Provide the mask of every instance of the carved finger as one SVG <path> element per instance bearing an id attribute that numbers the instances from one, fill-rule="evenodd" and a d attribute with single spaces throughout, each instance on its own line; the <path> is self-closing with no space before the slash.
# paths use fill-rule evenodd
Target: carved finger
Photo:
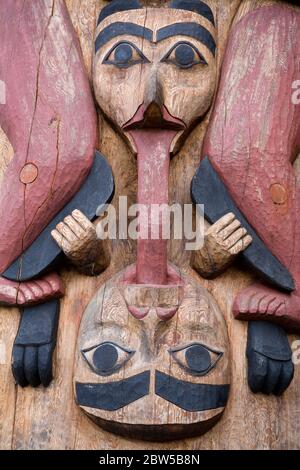
<path id="1" fill-rule="evenodd" d="M 222 230 L 233 222 L 235 218 L 235 215 L 232 213 L 228 213 L 220 219 L 214 224 L 213 224 L 211 228 L 212 232 L 217 234 Z"/>
<path id="2" fill-rule="evenodd" d="M 34 298 L 41 298 L 45 295 L 44 294 L 43 290 L 40 284 L 35 281 L 31 281 L 27 283 L 26 282 L 26 286 L 33 292 L 34 296 Z M 21 287 L 22 289 L 22 285 L 21 283 Z"/>
<path id="3" fill-rule="evenodd" d="M 279 377 L 278 382 L 274 390 L 274 395 L 278 396 L 284 393 L 284 392 L 289 386 L 294 376 L 294 366 L 291 360 L 283 363 L 281 368 L 281 372 Z"/>
<path id="4" fill-rule="evenodd" d="M 92 223 L 82 212 L 78 210 L 74 210 L 72 213 L 73 218 L 76 220 L 85 231 L 91 228 L 95 229 L 94 228 L 94 226 Z"/>
<path id="5" fill-rule="evenodd" d="M 38 349 L 35 347 L 29 347 L 29 346 L 25 348 L 24 363 L 25 377 L 29 384 L 33 387 L 37 387 L 40 383 L 40 379 L 38 373 Z"/>
<path id="6" fill-rule="evenodd" d="M 64 220 L 64 222 L 77 237 L 80 238 L 85 234 L 85 232 L 81 225 L 78 222 L 78 221 L 71 216 L 67 216 Z"/>
<path id="7" fill-rule="evenodd" d="M 78 238 L 68 226 L 63 222 L 61 222 L 56 226 L 56 230 L 69 242 L 72 243 L 78 239 Z"/>
<path id="8" fill-rule="evenodd" d="M 247 230 L 245 228 L 241 228 L 237 230 L 224 242 L 228 248 L 229 249 L 231 248 L 244 238 L 247 234 Z"/>
<path id="9" fill-rule="evenodd" d="M 49 282 L 48 282 L 44 279 L 40 280 L 34 282 L 39 286 L 42 291 L 44 297 L 46 297 L 51 296 L 52 292 L 52 288 Z"/>
<path id="10" fill-rule="evenodd" d="M 19 289 L 22 293 L 25 299 L 25 302 L 28 303 L 33 302 L 35 299 L 36 298 L 34 290 L 33 290 L 29 284 L 30 283 L 25 283 L 20 285 L 20 289 Z"/>
<path id="11" fill-rule="evenodd" d="M 253 314 L 258 313 L 258 308 L 261 301 L 261 293 L 259 292 L 252 297 L 249 303 L 248 313 Z M 267 297 L 267 294 L 265 294 L 265 297 Z"/>
<path id="12" fill-rule="evenodd" d="M 261 391 L 266 394 L 271 394 L 274 390 L 278 382 L 281 372 L 282 363 L 278 361 L 273 361 L 272 359 L 268 359 L 268 369 L 266 377 L 263 385 Z"/>
<path id="13" fill-rule="evenodd" d="M 20 346 L 14 345 L 13 349 L 12 358 L 12 370 L 14 378 L 17 384 L 21 386 L 21 387 L 25 387 L 29 384 L 25 376 L 24 369 L 24 354 L 25 352 L 24 347 Z"/>
<path id="14" fill-rule="evenodd" d="M 251 351 L 251 353 L 248 353 L 248 382 L 251 389 L 254 394 L 262 390 L 267 374 L 268 366 L 268 358 L 254 351 Z"/>
<path id="15" fill-rule="evenodd" d="M 52 230 L 51 234 L 53 238 L 61 249 L 65 252 L 66 252 L 70 251 L 71 247 L 70 243 L 63 237 L 63 235 L 56 230 Z"/>
<path id="16" fill-rule="evenodd" d="M 243 239 L 239 241 L 233 246 L 229 249 L 230 254 L 235 255 L 237 255 L 243 251 L 251 244 L 253 240 L 251 236 L 250 235 L 246 235 Z"/>
<path id="17" fill-rule="evenodd" d="M 49 344 L 43 345 L 39 347 L 38 354 L 38 367 L 39 377 L 41 382 L 44 387 L 47 387 L 51 382 L 53 378 L 52 367 L 52 362 L 53 344 L 51 343 Z"/>
<path id="18" fill-rule="evenodd" d="M 224 229 L 219 232 L 218 235 L 221 239 L 225 240 L 229 237 L 241 227 L 241 222 L 238 220 L 236 219 Z"/>

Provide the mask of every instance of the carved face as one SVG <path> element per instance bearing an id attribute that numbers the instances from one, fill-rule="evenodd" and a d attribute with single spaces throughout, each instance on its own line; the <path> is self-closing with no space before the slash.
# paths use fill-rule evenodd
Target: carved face
<path id="1" fill-rule="evenodd" d="M 214 425 L 221 415 L 227 402 L 229 387 L 229 358 L 227 333 L 223 317 L 211 296 L 190 277 L 183 277 L 184 285 L 168 286 L 152 289 L 146 286 L 125 285 L 122 281 L 123 276 L 119 275 L 100 289 L 84 313 L 79 336 L 77 364 L 75 374 L 75 391 L 77 403 L 98 425 L 110 431 L 140 439 L 167 440 L 201 434 Z M 171 311 L 175 309 L 177 313 L 168 320 L 162 317 L 161 312 Z M 137 311 L 143 314 L 138 317 Z"/>
<path id="2" fill-rule="evenodd" d="M 187 129 L 207 112 L 212 102 L 216 83 L 216 63 L 215 59 L 216 47 L 216 31 L 211 10 L 205 7 L 204 14 L 199 6 L 198 12 L 169 8 L 144 8 L 118 12 L 101 17 L 96 33 L 94 68 L 94 87 L 97 100 L 102 110 L 118 128 L 124 131 L 124 126 L 132 120 L 139 110 L 146 111 L 150 105 L 156 104 L 161 111 L 178 120 L 182 125 L 177 137 L 183 133 L 183 128 Z M 154 127 L 165 127 L 165 123 L 159 120 L 147 126 Z"/>

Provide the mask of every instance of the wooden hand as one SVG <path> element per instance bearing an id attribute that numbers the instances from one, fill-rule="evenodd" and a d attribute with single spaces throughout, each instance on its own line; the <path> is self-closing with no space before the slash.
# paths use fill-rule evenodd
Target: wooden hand
<path id="1" fill-rule="evenodd" d="M 194 253 L 192 260 L 192 267 L 204 277 L 209 278 L 215 277 L 225 270 L 235 259 L 238 255 L 248 247 L 252 242 L 252 237 L 248 234 L 246 229 L 242 227 L 240 222 L 238 221 L 233 213 L 229 213 L 220 219 L 207 230 L 204 239 L 204 246 L 198 251 Z"/>
<path id="2" fill-rule="evenodd" d="M 86 274 L 93 275 L 98 274 L 108 267 L 108 261 L 107 256 L 104 252 L 101 242 L 97 236 L 96 229 L 92 222 L 79 210 L 74 210 L 71 215 L 68 216 L 56 226 L 56 229 L 51 232 L 53 238 L 69 259 L 78 269 Z"/>

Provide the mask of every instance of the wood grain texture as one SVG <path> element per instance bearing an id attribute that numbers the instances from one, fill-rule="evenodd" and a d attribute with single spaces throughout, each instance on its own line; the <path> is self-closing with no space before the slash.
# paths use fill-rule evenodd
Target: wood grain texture
<path id="1" fill-rule="evenodd" d="M 122 240 L 112 242 L 109 251 L 113 253 L 112 262 L 108 271 L 96 278 L 88 278 L 70 270 L 63 270 L 63 281 L 66 286 L 66 294 L 62 302 L 55 366 L 55 380 L 48 389 L 22 390 L 14 386 L 10 363 L 11 348 L 18 324 L 18 312 L 13 309 L 0 308 L 0 375 L 1 379 L 0 414 L 6 418 L 1 420 L 0 435 L 0 448 L 28 449 L 120 449 L 160 449 L 183 450 L 220 449 L 300 449 L 299 402 L 300 368 L 295 367 L 295 379 L 288 391 L 280 398 L 253 395 L 248 388 L 246 376 L 247 367 L 245 357 L 247 325 L 232 318 L 232 304 L 238 292 L 255 280 L 243 271 L 232 268 L 215 280 L 205 281 L 199 277 L 197 282 L 212 294 L 225 316 L 230 340 L 231 366 L 231 378 L 232 388 L 228 405 L 220 422 L 210 431 L 202 437 L 161 444 L 124 439 L 103 431 L 98 427 L 75 405 L 72 384 L 77 335 L 82 314 L 90 300 L 100 286 L 121 269 L 135 261 L 135 243 Z M 135 159 L 121 138 L 108 124 L 105 120 L 101 118 L 101 151 L 108 159 L 112 167 L 116 182 L 116 196 L 128 194 L 129 202 L 134 202 L 136 197 L 137 176 Z M 199 157 L 207 122 L 207 119 L 191 132 L 180 153 L 171 160 L 169 200 L 175 202 L 190 203 L 190 182 L 199 164 Z M 87 1 L 68 0 L 68 6 L 81 42 L 88 44 L 91 37 L 88 24 L 96 24 L 96 11 L 107 2 L 91 0 Z M 240 1 L 224 1 L 210 2 L 218 12 L 220 38 L 225 38 Z M 174 240 L 169 245 L 169 257 L 177 266 L 188 266 L 190 255 L 183 250 L 184 242 Z M 84 59 L 88 65 L 92 55 L 92 43 L 90 47 L 86 46 Z M 221 39 L 219 56 L 221 61 L 225 42 Z M 290 335 L 291 342 L 298 338 Z M 300 171 L 295 170 L 299 179 Z"/>

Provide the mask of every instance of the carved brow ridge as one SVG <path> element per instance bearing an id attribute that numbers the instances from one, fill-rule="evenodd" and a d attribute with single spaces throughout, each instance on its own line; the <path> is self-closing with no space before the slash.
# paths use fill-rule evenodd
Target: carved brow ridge
<path id="1" fill-rule="evenodd" d="M 212 52 L 213 56 L 215 56 L 216 47 L 216 43 L 210 32 L 204 27 L 197 23 L 190 22 L 188 23 L 177 23 L 161 28 L 157 33 L 157 38 L 156 42 L 159 42 L 170 37 L 181 35 L 191 37 L 200 41 Z M 108 26 L 101 31 L 95 41 L 95 53 L 110 40 L 115 37 L 123 35 L 130 35 L 143 38 L 149 41 L 153 41 L 153 31 L 145 27 L 133 23 L 121 22 L 117 22 Z"/>

